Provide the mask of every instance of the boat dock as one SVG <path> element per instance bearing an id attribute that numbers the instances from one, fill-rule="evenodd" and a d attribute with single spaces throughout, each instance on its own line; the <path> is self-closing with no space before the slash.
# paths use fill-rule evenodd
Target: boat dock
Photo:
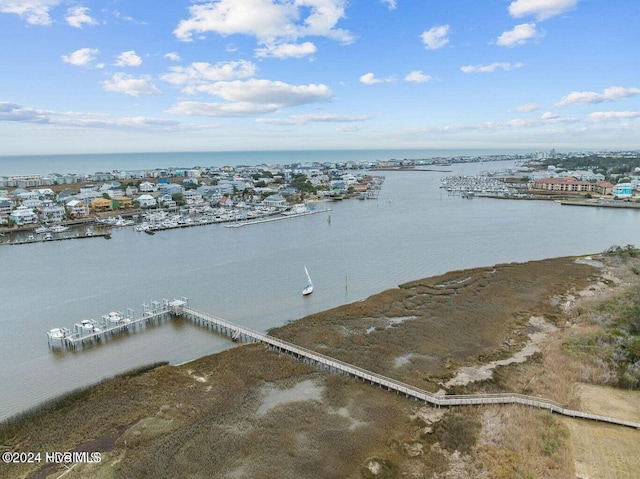
<path id="1" fill-rule="evenodd" d="M 127 331 L 134 331 L 144 327 L 147 323 L 160 322 L 175 317 L 182 317 L 206 328 L 228 336 L 234 341 L 253 342 L 260 342 L 279 352 L 284 353 L 298 360 L 331 372 L 342 374 L 399 394 L 403 394 L 408 398 L 439 407 L 470 405 L 517 404 L 543 409 L 569 417 L 585 419 L 640 429 L 640 423 L 569 409 L 556 402 L 543 398 L 512 393 L 457 395 L 435 394 L 416 387 L 293 344 L 288 342 L 229 322 L 220 318 L 200 312 L 189 307 L 187 297 L 170 301 L 164 299 L 144 306 L 143 316 L 137 319 L 131 319 L 133 312 L 130 308 L 125 316 L 119 312 L 112 312 L 102 317 L 103 330 L 94 320 L 84 320 L 74 326 L 74 333 L 65 328 L 56 328 L 47 333 L 50 348 L 60 346 L 72 349 Z"/>
<path id="2" fill-rule="evenodd" d="M 331 208 L 325 208 L 327 209 L 309 210 L 304 212 L 287 214 L 282 214 L 279 216 L 272 216 L 270 217 L 252 220 L 245 220 L 225 225 L 225 228 L 236 228 L 249 225 L 271 222 L 283 220 L 325 212 L 331 211 Z"/>
<path id="3" fill-rule="evenodd" d="M 581 200 L 557 200 L 556 202 L 562 205 L 594 207 L 615 208 L 640 209 L 640 203 L 626 201 L 606 200 L 600 199 L 595 201 Z"/>

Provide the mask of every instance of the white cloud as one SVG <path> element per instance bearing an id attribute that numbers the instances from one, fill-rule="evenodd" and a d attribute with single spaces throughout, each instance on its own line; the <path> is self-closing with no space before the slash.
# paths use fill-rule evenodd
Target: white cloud
<path id="1" fill-rule="evenodd" d="M 432 76 L 426 75 L 421 71 L 417 70 L 411 72 L 405 76 L 404 80 L 408 82 L 422 83 L 427 82 L 432 80 Z"/>
<path id="2" fill-rule="evenodd" d="M 68 9 L 66 19 L 67 23 L 72 26 L 78 28 L 82 28 L 83 24 L 90 25 L 97 25 L 98 22 L 87 14 L 91 10 L 86 7 L 76 6 Z"/>
<path id="3" fill-rule="evenodd" d="M 527 23 L 523 24 L 517 25 L 512 30 L 502 33 L 497 39 L 496 43 L 500 46 L 512 47 L 518 45 L 522 45 L 532 38 L 538 38 L 544 35 L 537 32 L 535 23 Z"/>
<path id="4" fill-rule="evenodd" d="M 26 107 L 14 103 L 6 102 L 0 102 L 0 121 L 22 122 L 31 123 L 49 123 L 49 119 L 45 112 Z"/>
<path id="5" fill-rule="evenodd" d="M 515 111 L 520 112 L 530 112 L 535 111 L 539 109 L 538 105 L 534 103 L 527 103 L 529 104 L 524 104 L 516 108 Z"/>
<path id="6" fill-rule="evenodd" d="M 344 17 L 345 0 L 308 0 L 292 2 L 283 2 L 276 0 L 219 0 L 200 3 L 189 7 L 190 18 L 180 21 L 173 34 L 181 41 L 192 41 L 194 33 L 214 32 L 224 36 L 234 34 L 242 34 L 256 37 L 262 43 L 273 42 L 278 39 L 296 39 L 311 35 L 327 37 L 346 43 L 354 41 L 352 35 L 347 31 L 336 27 L 338 21 Z"/>
<path id="7" fill-rule="evenodd" d="M 95 59 L 99 53 L 99 49 L 86 48 L 82 48 L 71 53 L 67 55 L 62 55 L 61 57 L 64 62 L 77 66 L 91 66 Z"/>
<path id="8" fill-rule="evenodd" d="M 640 118 L 640 111 L 609 111 L 607 112 L 594 112 L 588 115 L 587 120 L 591 122 L 602 122 L 611 120 L 622 119 L 627 119 Z"/>
<path id="9" fill-rule="evenodd" d="M 256 121 L 260 123 L 272 125 L 283 126 L 298 125 L 317 122 L 322 123 L 352 123 L 365 121 L 371 118 L 369 115 L 340 115 L 325 113 L 314 113 L 310 114 L 292 115 L 287 118 L 258 118 Z"/>
<path id="10" fill-rule="evenodd" d="M 236 80 L 242 78 L 249 78 L 254 76 L 257 70 L 256 66 L 251 62 L 240 60 L 241 61 L 219 62 L 214 65 L 204 62 L 195 62 L 186 67 L 170 67 L 171 72 L 162 76 L 161 79 L 170 83 L 177 85 L 188 85 L 201 84 L 210 82 Z"/>
<path id="11" fill-rule="evenodd" d="M 276 112 L 280 107 L 276 104 L 258 104 L 246 102 L 225 103 L 188 102 L 184 101 L 175 105 L 168 110 L 169 113 L 181 115 L 217 117 L 245 117 Z"/>
<path id="12" fill-rule="evenodd" d="M 164 55 L 164 58 L 166 58 L 172 61 L 176 61 L 174 62 L 180 61 L 181 58 L 180 57 L 178 53 L 174 52 L 169 52 Z"/>
<path id="13" fill-rule="evenodd" d="M 113 75 L 111 79 L 103 81 L 102 84 L 105 90 L 114 92 L 123 93 L 131 96 L 150 95 L 160 95 L 161 91 L 151 83 L 150 78 L 145 76 L 141 77 L 136 77 L 119 72 Z"/>
<path id="14" fill-rule="evenodd" d="M 295 115 L 290 116 L 293 120 L 304 123 L 313 122 L 328 122 L 347 123 L 364 121 L 370 119 L 370 116 L 366 115 L 340 115 L 324 113 L 317 113 L 313 114 Z"/>
<path id="15" fill-rule="evenodd" d="M 359 81 L 364 84 L 371 85 L 379 83 L 392 83 L 396 80 L 392 77 L 389 77 L 385 79 L 381 79 L 376 77 L 373 73 L 370 72 L 363 75 L 359 78 Z"/>
<path id="16" fill-rule="evenodd" d="M 17 14 L 24 18 L 28 24 L 37 25 L 51 25 L 51 20 L 49 13 L 50 9 L 60 4 L 63 0 L 0 0 L 0 13 L 12 13 Z"/>
<path id="17" fill-rule="evenodd" d="M 421 38 L 424 45 L 426 49 L 438 49 L 444 47 L 449 41 L 448 36 L 450 28 L 449 25 L 441 25 L 439 26 L 434 26 L 429 30 L 425 31 L 421 34 Z"/>
<path id="18" fill-rule="evenodd" d="M 33 123 L 59 127 L 103 129 L 123 129 L 128 130 L 132 129 L 147 130 L 174 130 L 193 129 L 193 126 L 180 124 L 174 120 L 143 117 L 129 117 L 115 118 L 108 116 L 103 116 L 92 113 L 62 112 L 47 110 L 39 110 L 7 102 L 0 102 L 0 122 L 10 122 Z"/>
<path id="19" fill-rule="evenodd" d="M 541 117 L 542 120 L 551 120 L 559 118 L 559 115 L 552 112 L 545 112 Z"/>
<path id="20" fill-rule="evenodd" d="M 378 79 L 377 79 L 373 73 L 370 72 L 365 74 L 360 77 L 360 82 L 369 85 L 380 83 L 384 80 Z"/>
<path id="21" fill-rule="evenodd" d="M 518 18 L 531 15 L 536 17 L 539 21 L 547 19 L 565 12 L 573 8 L 577 5 L 578 0 L 514 0 L 509 6 L 509 12 L 513 17 Z"/>
<path id="22" fill-rule="evenodd" d="M 588 104 L 599 103 L 607 101 L 612 101 L 640 94 L 640 88 L 627 88 L 615 86 L 604 89 L 603 93 L 599 93 L 588 91 L 579 92 L 574 91 L 563 97 L 556 103 L 555 107 L 563 107 L 576 104 Z"/>
<path id="23" fill-rule="evenodd" d="M 501 69 L 507 71 L 517 68 L 521 68 L 524 64 L 520 62 L 515 63 L 501 62 L 495 62 L 488 65 L 469 65 L 461 67 L 461 71 L 464 73 L 489 73 L 493 72 L 498 69 Z"/>
<path id="24" fill-rule="evenodd" d="M 333 92 L 324 84 L 294 85 L 279 81 L 253 79 L 245 81 L 236 80 L 228 82 L 224 81 L 194 87 L 195 91 L 208 93 L 231 102 L 249 102 L 253 104 L 271 104 L 278 105 L 278 108 L 294 106 L 309 103 L 322 102 L 330 100 Z"/>
<path id="25" fill-rule="evenodd" d="M 316 52 L 317 48 L 312 42 L 305 42 L 301 44 L 288 43 L 274 44 L 269 44 L 264 47 L 255 50 L 257 57 L 266 58 L 266 57 L 285 58 L 291 58 L 289 57 L 299 58 L 310 55 Z"/>
<path id="26" fill-rule="evenodd" d="M 193 91 L 208 93 L 223 99 L 227 103 L 180 102 L 168 111 L 175 114 L 211 116 L 249 116 L 275 112 L 283 108 L 297 106 L 305 104 L 330 101 L 332 94 L 331 90 L 325 85 L 320 84 L 298 85 L 293 85 L 278 81 L 252 79 L 245 81 L 238 80 L 229 82 L 224 81 L 192 87 Z"/>
<path id="27" fill-rule="evenodd" d="M 142 62 L 142 58 L 135 53 L 132 49 L 131 51 L 127 51 L 120 53 L 115 64 L 117 66 L 139 66 Z"/>
<path id="28" fill-rule="evenodd" d="M 387 5 L 389 9 L 389 10 L 393 10 L 397 8 L 397 5 L 395 0 L 381 0 L 381 2 Z"/>

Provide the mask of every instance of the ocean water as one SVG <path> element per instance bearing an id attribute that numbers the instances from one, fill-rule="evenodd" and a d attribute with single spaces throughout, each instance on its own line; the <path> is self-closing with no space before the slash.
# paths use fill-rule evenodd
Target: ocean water
<path id="1" fill-rule="evenodd" d="M 470 149 L 444 150 L 416 149 L 414 150 L 319 150 L 297 151 L 197 152 L 143 153 L 113 154 L 5 156 L 0 156 L 0 176 L 59 173 L 92 173 L 100 171 L 129 170 L 174 167 L 258 165 L 263 164 L 280 164 L 325 162 L 369 161 L 394 158 L 406 158 L 410 159 L 494 154 L 527 153 L 526 150 L 519 151 L 494 149 Z"/>

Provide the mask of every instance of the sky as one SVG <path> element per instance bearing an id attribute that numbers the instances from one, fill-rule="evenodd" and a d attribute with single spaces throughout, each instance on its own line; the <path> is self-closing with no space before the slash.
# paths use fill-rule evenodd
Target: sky
<path id="1" fill-rule="evenodd" d="M 314 149 L 485 148 L 547 150 L 640 149 L 640 1 L 634 0 L 133 0 L 0 0 L 0 155 L 190 151 L 305 150 Z"/>

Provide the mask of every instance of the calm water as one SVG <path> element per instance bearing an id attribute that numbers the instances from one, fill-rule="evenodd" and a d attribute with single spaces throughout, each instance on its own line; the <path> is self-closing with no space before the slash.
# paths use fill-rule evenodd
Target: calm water
<path id="1" fill-rule="evenodd" d="M 640 231 L 640 211 L 560 206 L 552 202 L 477 199 L 469 200 L 449 196 L 437 187 L 444 172 L 384 172 L 386 180 L 378 200 L 331 202 L 330 223 L 326 213 L 241 228 L 226 228 L 216 225 L 161 232 L 153 236 L 137 233 L 131 229 L 115 230 L 111 240 L 93 239 L 0 247 L 0 386 L 0 418 L 5 418 L 49 398 L 137 366 L 163 360 L 177 364 L 233 346 L 230 341 L 191 324 L 170 323 L 102 345 L 77 352 L 51 353 L 47 346 L 46 331 L 54 327 L 70 326 L 84 318 L 99 319 L 102 314 L 130 307 L 140 314 L 142 302 L 187 296 L 195 308 L 263 332 L 305 315 L 364 298 L 407 281 L 467 267 L 601 251 L 614 244 L 637 244 Z M 464 174 L 509 166 L 502 162 L 449 167 Z M 303 298 L 300 293 L 305 281 L 304 264 L 308 267 L 316 287 L 312 296 Z"/>

